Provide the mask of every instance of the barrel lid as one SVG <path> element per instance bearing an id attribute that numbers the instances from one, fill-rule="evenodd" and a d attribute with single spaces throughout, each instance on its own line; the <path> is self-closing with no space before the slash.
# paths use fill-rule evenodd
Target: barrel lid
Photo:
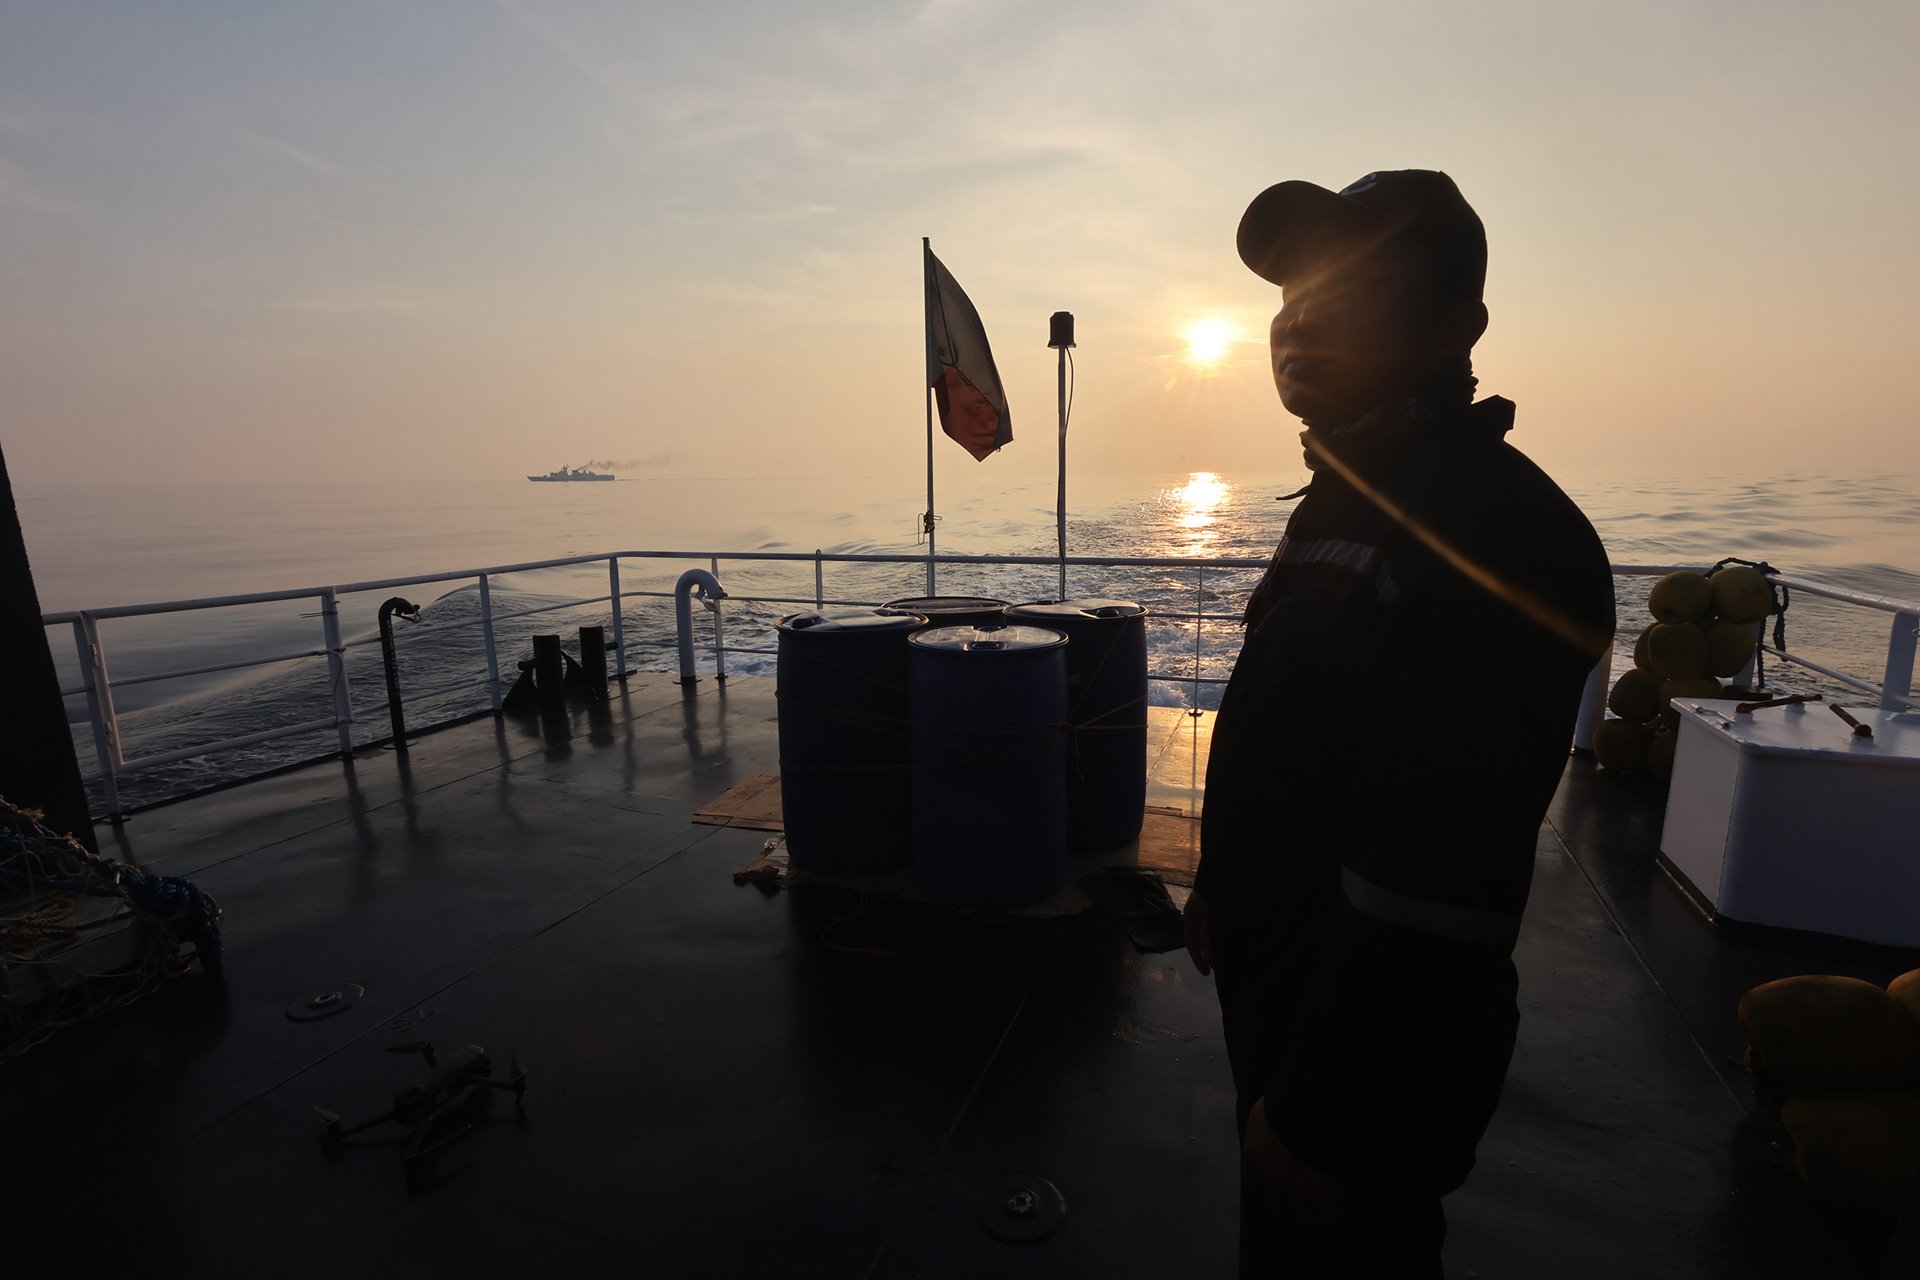
<path id="1" fill-rule="evenodd" d="M 1007 602 L 996 598 L 961 596 L 932 596 L 905 598 L 887 602 L 886 608 L 905 610 L 930 616 L 954 612 L 972 612 L 1004 608 Z"/>
<path id="2" fill-rule="evenodd" d="M 1041 627 L 1012 625 L 989 627 L 955 626 L 937 626 L 916 632 L 908 638 L 908 644 L 921 648 L 951 652 L 981 653 L 1031 651 L 1041 650 L 1065 644 L 1068 638 L 1061 632 Z"/>
<path id="3" fill-rule="evenodd" d="M 908 631 L 925 625 L 926 619 L 920 615 L 890 608 L 872 609 L 839 608 L 806 611 L 778 619 L 776 626 L 780 631 L 818 633 L 845 632 Z"/>
<path id="4" fill-rule="evenodd" d="M 1080 598 L 1061 601 L 1045 600 L 1010 606 L 1006 612 L 1010 618 L 1030 619 L 1041 622 L 1056 619 L 1096 618 L 1101 619 L 1124 619 L 1144 616 L 1148 610 L 1136 602 L 1103 598 Z"/>

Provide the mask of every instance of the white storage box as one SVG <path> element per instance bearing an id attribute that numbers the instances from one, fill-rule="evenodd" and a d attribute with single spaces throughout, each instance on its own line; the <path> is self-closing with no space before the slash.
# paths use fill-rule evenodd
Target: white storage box
<path id="1" fill-rule="evenodd" d="M 1920 947 L 1920 712 L 1896 712 L 1847 705 L 1848 712 L 1872 730 L 1872 737 L 1859 736 L 1822 701 L 1736 714 L 1734 701 L 1675 701 L 1682 714 L 1661 850 L 1672 867 L 1719 918 L 1808 931 L 1904 947 Z"/>

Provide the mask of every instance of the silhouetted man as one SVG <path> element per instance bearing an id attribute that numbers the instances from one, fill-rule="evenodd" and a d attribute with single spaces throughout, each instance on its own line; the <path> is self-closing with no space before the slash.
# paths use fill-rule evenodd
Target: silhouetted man
<path id="1" fill-rule="evenodd" d="M 1303 182 L 1279 183 L 1252 201 L 1237 233 L 1242 260 L 1284 292 L 1269 341 L 1281 404 L 1300 419 L 1312 478 L 1246 611 L 1244 644 L 1214 726 L 1203 823 L 1203 862 L 1187 914 L 1188 946 L 1201 972 L 1215 972 L 1242 1133 L 1242 1276 L 1440 1276 L 1444 1196 L 1464 1181 L 1505 1079 L 1518 1020 L 1512 952 L 1529 889 L 1537 832 L 1564 766 L 1585 678 L 1612 636 L 1613 592 L 1606 556 L 1588 521 L 1548 477 L 1505 441 L 1514 405 L 1496 397 L 1474 403 L 1470 351 L 1485 329 L 1486 238 L 1480 220 L 1444 173 L 1404 170 L 1371 174 L 1338 193 Z"/>

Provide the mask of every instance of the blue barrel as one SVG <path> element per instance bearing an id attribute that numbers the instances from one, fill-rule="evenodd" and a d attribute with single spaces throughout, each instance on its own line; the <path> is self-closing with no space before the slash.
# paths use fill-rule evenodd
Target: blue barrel
<path id="1" fill-rule="evenodd" d="M 1006 610 L 1010 622 L 1057 629 L 1070 639 L 1066 657 L 1070 746 L 1067 800 L 1070 848 L 1077 851 L 1107 850 L 1125 845 L 1140 837 L 1146 799 L 1147 693 L 1146 608 L 1134 602 L 1091 598 L 1015 605 Z"/>
<path id="2" fill-rule="evenodd" d="M 1003 625 L 1007 601 L 985 597 L 959 596 L 928 596 L 907 598 L 888 602 L 884 607 L 922 615 L 933 626 L 965 626 L 986 627 Z"/>
<path id="3" fill-rule="evenodd" d="M 1066 637 L 1060 632 L 1025 625 L 993 628 L 937 627 L 918 632 L 909 639 L 913 777 L 911 798 L 914 876 L 932 899 L 951 905 L 1021 905 L 1041 900 L 1063 883 L 1067 874 L 1066 766 Z"/>
<path id="4" fill-rule="evenodd" d="M 841 878 L 870 875 L 904 867 L 910 863 L 908 781 L 912 762 L 908 721 L 908 634 L 925 625 L 924 617 L 899 611 L 843 609 L 799 613 L 778 620 L 777 697 L 782 803 L 788 851 L 795 869 Z"/>

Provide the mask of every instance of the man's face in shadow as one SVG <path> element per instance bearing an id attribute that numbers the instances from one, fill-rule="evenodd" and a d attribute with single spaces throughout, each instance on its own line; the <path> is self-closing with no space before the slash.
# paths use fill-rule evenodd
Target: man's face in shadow
<path id="1" fill-rule="evenodd" d="M 1312 426 L 1331 427 L 1353 421 L 1382 404 L 1415 392 L 1447 356 L 1468 352 L 1485 324 L 1485 311 L 1478 302 L 1444 304 L 1436 300 L 1428 266 L 1404 245 L 1390 242 L 1353 249 L 1283 287 L 1284 305 L 1271 324 L 1270 343 L 1274 379 L 1283 407 Z"/>

